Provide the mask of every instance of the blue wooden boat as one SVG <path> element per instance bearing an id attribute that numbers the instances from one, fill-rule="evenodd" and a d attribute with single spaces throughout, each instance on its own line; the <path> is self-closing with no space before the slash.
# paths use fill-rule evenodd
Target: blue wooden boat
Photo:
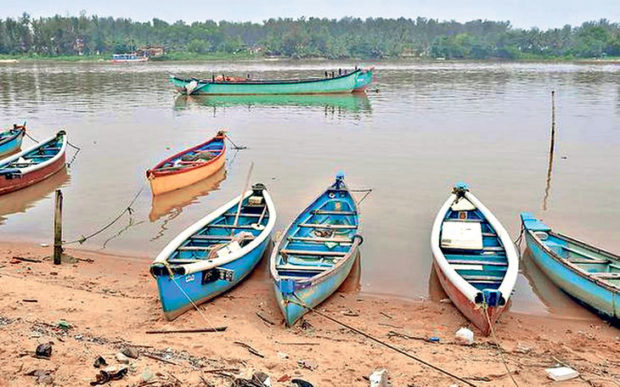
<path id="1" fill-rule="evenodd" d="M 520 215 L 527 245 L 536 264 L 549 278 L 558 287 L 585 305 L 606 317 L 616 320 L 620 319 L 620 256 L 605 251 L 564 235 L 553 232 L 551 228 L 534 217 L 531 213 L 524 212 Z"/>
<path id="2" fill-rule="evenodd" d="M 246 277 L 255 267 L 262 257 L 269 242 L 276 220 L 276 211 L 270 195 L 262 184 L 256 184 L 251 189 L 227 203 L 183 231 L 164 248 L 151 265 L 150 271 L 157 282 L 161 304 L 166 318 L 171 320 L 198 304 L 205 302 L 230 289 Z"/>
<path id="3" fill-rule="evenodd" d="M 344 182 L 344 175 L 338 174 L 334 183 L 305 209 L 297 217 L 288 227 L 274 249 L 270 261 L 270 270 L 278 304 L 285 318 L 286 325 L 291 326 L 306 313 L 334 293 L 348 276 L 357 256 L 363 238 L 358 234 L 360 222 L 357 205 Z"/>
<path id="4" fill-rule="evenodd" d="M 26 129 L 25 125 L 17 126 L 19 125 L 14 125 L 12 129 L 0 132 L 0 156 L 15 152 L 20 149 L 22 142 Z"/>
<path id="5" fill-rule="evenodd" d="M 431 245 L 436 273 L 443 288 L 455 306 L 485 335 L 489 335 L 496 321 L 506 308 L 515 285 L 518 274 L 519 255 L 509 235 L 502 225 L 489 209 L 472 194 L 466 184 L 458 183 L 438 213 L 431 232 Z"/>

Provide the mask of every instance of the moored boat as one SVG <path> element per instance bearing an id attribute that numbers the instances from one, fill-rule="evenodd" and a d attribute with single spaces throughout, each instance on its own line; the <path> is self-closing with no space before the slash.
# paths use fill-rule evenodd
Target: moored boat
<path id="1" fill-rule="evenodd" d="M 356 69 L 351 72 L 345 72 L 329 77 L 319 78 L 277 80 L 262 80 L 238 77 L 214 77 L 207 79 L 190 78 L 186 79 L 170 75 L 170 81 L 179 93 L 189 95 L 248 95 L 271 94 L 319 94 L 342 93 L 363 92 L 372 81 L 373 73 L 373 68 L 368 69 Z"/>
<path id="2" fill-rule="evenodd" d="M 65 155 L 67 143 L 67 137 L 65 131 L 61 130 L 55 135 L 45 140 L 40 142 L 29 148 L 18 153 L 0 160 L 0 194 L 4 194 L 10 192 L 15 191 L 36 183 L 51 176 L 60 170 L 65 166 Z"/>
<path id="3" fill-rule="evenodd" d="M 305 209 L 298 216 L 287 228 L 273 250 L 270 262 L 270 271 L 278 304 L 285 318 L 286 325 L 291 326 L 306 313 L 334 293 L 348 276 L 358 255 L 362 239 L 359 233 L 360 220 L 356 202 L 344 182 L 344 176 L 339 174 L 334 183 Z"/>
<path id="4" fill-rule="evenodd" d="M 20 149 L 22 142 L 26 129 L 25 125 L 14 125 L 12 129 L 0 132 L 0 156 L 8 154 L 16 151 Z"/>
<path id="5" fill-rule="evenodd" d="M 215 137 L 203 143 L 180 152 L 162 161 L 151 169 L 147 170 L 146 175 L 149 181 L 153 194 L 156 195 L 174 190 L 191 185 L 212 175 L 224 166 L 226 149 L 225 142 L 226 135 L 224 131 L 219 131 Z"/>
<path id="6" fill-rule="evenodd" d="M 485 335 L 489 335 L 494 324 L 505 309 L 515 285 L 518 273 L 518 253 L 508 233 L 494 215 L 470 192 L 467 184 L 459 183 L 439 211 L 433 225 L 431 236 L 431 247 L 434 258 L 434 265 L 440 283 L 453 304 Z"/>
<path id="7" fill-rule="evenodd" d="M 131 53 L 133 54 L 114 54 L 111 60 L 109 60 L 113 63 L 137 63 L 146 62 L 150 59 L 149 58 L 148 56 L 139 56 L 135 54 Z"/>
<path id="8" fill-rule="evenodd" d="M 520 216 L 527 246 L 535 263 L 556 286 L 577 300 L 605 317 L 619 321 L 620 317 L 620 256 L 613 254 L 567 236 L 553 232 L 551 228 L 536 218 L 531 213 L 523 212 Z"/>
<path id="9" fill-rule="evenodd" d="M 276 220 L 276 209 L 268 192 L 262 184 L 256 184 L 249 190 L 225 204 L 189 227 L 172 240 L 161 252 L 152 263 L 150 270 L 158 285 L 159 295 L 165 317 L 171 320 L 198 304 L 205 302 L 230 289 L 246 277 L 255 267 L 262 257 L 269 242 Z"/>

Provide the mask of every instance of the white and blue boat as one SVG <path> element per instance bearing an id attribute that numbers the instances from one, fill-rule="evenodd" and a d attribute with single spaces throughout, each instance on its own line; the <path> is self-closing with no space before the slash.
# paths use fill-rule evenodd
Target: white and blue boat
<path id="1" fill-rule="evenodd" d="M 527 245 L 536 264 L 555 285 L 581 303 L 594 310 L 603 316 L 618 321 L 620 317 L 620 256 L 611 253 L 558 233 L 553 232 L 551 228 L 526 211 L 520 214 Z"/>
<path id="2" fill-rule="evenodd" d="M 270 270 L 278 304 L 284 316 L 286 325 L 291 326 L 306 313 L 334 293 L 348 276 L 358 255 L 359 247 L 363 240 L 359 233 L 360 220 L 357 205 L 344 182 L 344 175 L 339 174 L 333 184 L 307 207 L 288 227 L 274 248 L 270 261 Z"/>
<path id="3" fill-rule="evenodd" d="M 431 247 L 434 258 L 434 266 L 440 283 L 453 304 L 485 335 L 489 335 L 493 329 L 493 325 L 507 307 L 518 276 L 519 255 L 508 233 L 491 211 L 471 193 L 466 183 L 458 183 L 436 216 L 431 233 Z"/>
<path id="4" fill-rule="evenodd" d="M 272 200 L 264 185 L 255 183 L 252 189 L 230 201 L 183 231 L 164 248 L 151 265 L 150 271 L 157 282 L 160 299 L 165 317 L 171 321 L 196 305 L 203 303 L 232 288 L 251 273 L 261 259 L 270 241 L 276 220 L 276 211 Z"/>
<path id="5" fill-rule="evenodd" d="M 25 125 L 14 125 L 13 128 L 5 131 L 0 131 L 0 156 L 15 152 L 20 149 L 22 142 L 26 129 Z"/>

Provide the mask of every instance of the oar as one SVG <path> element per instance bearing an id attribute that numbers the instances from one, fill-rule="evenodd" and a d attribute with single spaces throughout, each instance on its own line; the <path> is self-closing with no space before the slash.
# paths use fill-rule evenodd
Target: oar
<path id="1" fill-rule="evenodd" d="M 251 227 L 256 230 L 260 231 L 264 229 L 265 228 L 261 223 L 265 214 L 266 214 L 267 208 L 266 202 L 263 210 L 257 222 L 252 224 Z"/>
<path id="2" fill-rule="evenodd" d="M 251 162 L 247 177 L 242 192 L 241 190 L 241 194 L 235 217 L 233 226 L 236 227 L 238 223 L 238 219 L 240 215 L 242 204 L 244 199 L 244 195 L 247 190 L 247 189 L 253 168 L 254 164 L 255 163 Z M 231 235 L 233 235 L 234 231 L 234 230 L 235 229 L 231 230 Z"/>

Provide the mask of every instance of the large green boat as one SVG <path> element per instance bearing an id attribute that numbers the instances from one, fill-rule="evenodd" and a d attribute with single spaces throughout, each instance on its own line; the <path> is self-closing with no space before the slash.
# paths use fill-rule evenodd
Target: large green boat
<path id="1" fill-rule="evenodd" d="M 373 68 L 368 69 L 356 69 L 352 72 L 342 71 L 330 73 L 326 72 L 324 78 L 295 79 L 285 80 L 259 80 L 250 78 L 214 76 L 210 79 L 202 79 L 194 78 L 184 79 L 174 76 L 170 76 L 170 81 L 179 93 L 187 95 L 249 95 L 272 94 L 321 94 L 362 92 L 372 83 Z"/>

